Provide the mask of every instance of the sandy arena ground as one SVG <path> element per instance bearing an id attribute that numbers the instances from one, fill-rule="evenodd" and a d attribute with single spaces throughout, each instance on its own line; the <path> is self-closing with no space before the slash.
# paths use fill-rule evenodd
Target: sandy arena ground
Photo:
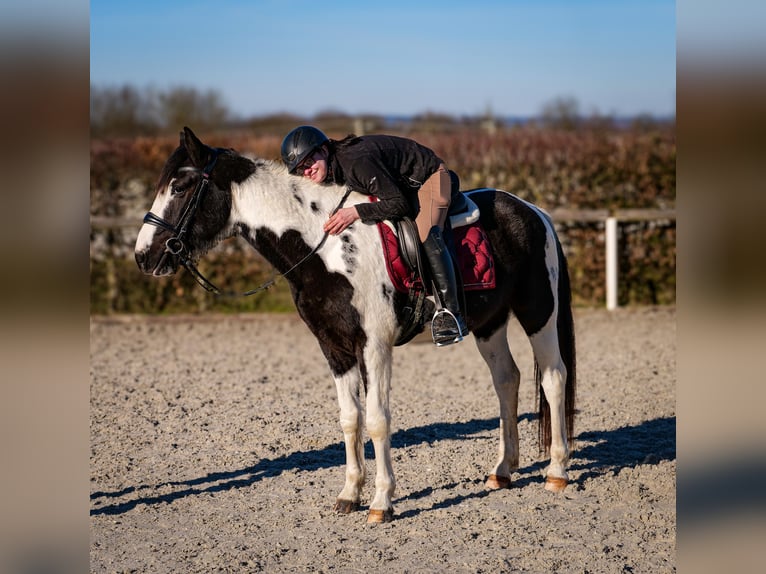
<path id="1" fill-rule="evenodd" d="M 331 508 L 343 484 L 344 456 L 334 385 L 315 340 L 296 316 L 274 315 L 155 318 L 93 318 L 91 326 L 91 573 L 297 572 L 373 572 L 656 573 L 675 572 L 675 501 L 676 465 L 675 370 L 676 336 L 674 307 L 576 311 L 578 390 L 577 447 L 570 464 L 572 482 L 563 495 L 544 491 L 540 470 L 544 464 L 537 451 L 532 357 L 529 344 L 515 323 L 509 330 L 512 349 L 522 372 L 520 403 L 521 465 L 512 489 L 488 492 L 482 485 L 497 455 L 498 404 L 486 368 L 472 340 L 442 350 L 417 341 L 395 351 L 392 387 L 393 459 L 397 482 L 394 522 L 367 526 L 366 509 L 349 515 L 336 515 Z M 374 463 L 367 443 L 368 477 L 366 496 L 372 496 Z"/>

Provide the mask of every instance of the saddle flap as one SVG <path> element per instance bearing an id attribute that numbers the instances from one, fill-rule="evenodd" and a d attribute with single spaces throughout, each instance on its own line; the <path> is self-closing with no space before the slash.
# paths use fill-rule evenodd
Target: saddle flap
<path id="1" fill-rule="evenodd" d="M 405 264 L 412 270 L 420 270 L 420 240 L 417 228 L 414 222 L 408 218 L 404 218 L 395 222 L 396 229 L 396 233 L 399 239 L 400 249 L 400 254 Z"/>

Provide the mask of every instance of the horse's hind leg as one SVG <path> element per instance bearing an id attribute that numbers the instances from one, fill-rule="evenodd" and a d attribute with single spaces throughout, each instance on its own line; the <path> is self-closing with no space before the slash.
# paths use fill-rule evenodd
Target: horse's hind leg
<path id="1" fill-rule="evenodd" d="M 353 367 L 345 374 L 334 377 L 335 381 L 340 412 L 340 423 L 344 436 L 346 455 L 345 484 L 337 498 L 334 508 L 336 512 L 345 514 L 358 510 L 365 479 L 365 465 L 363 447 L 363 422 L 360 398 L 360 375 L 357 367 Z"/>
<path id="2" fill-rule="evenodd" d="M 559 492 L 564 490 L 568 482 L 567 466 L 569 455 L 565 414 L 565 387 L 567 379 L 567 370 L 561 357 L 555 315 L 544 328 L 530 337 L 541 380 L 541 385 L 550 409 L 550 464 L 544 469 L 543 473 L 546 478 L 545 488 L 550 491 Z"/>
<path id="3" fill-rule="evenodd" d="M 507 339 L 507 323 L 505 323 L 487 339 L 476 338 L 477 346 L 483 358 L 489 366 L 494 387 L 499 400 L 500 408 L 500 439 L 497 462 L 486 482 L 486 488 L 495 489 L 510 487 L 511 483 L 511 473 L 519 468 L 519 440 L 517 419 L 520 372 L 511 355 Z"/>

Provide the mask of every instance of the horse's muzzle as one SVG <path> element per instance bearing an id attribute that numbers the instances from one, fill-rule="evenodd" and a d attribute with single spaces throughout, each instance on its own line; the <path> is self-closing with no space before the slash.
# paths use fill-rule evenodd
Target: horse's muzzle
<path id="1" fill-rule="evenodd" d="M 172 275 L 177 272 L 179 265 L 177 257 L 173 257 L 167 252 L 163 252 L 160 256 L 158 260 L 154 260 L 150 255 L 150 248 L 144 250 L 135 252 L 135 258 L 138 268 L 145 274 L 157 277 Z"/>

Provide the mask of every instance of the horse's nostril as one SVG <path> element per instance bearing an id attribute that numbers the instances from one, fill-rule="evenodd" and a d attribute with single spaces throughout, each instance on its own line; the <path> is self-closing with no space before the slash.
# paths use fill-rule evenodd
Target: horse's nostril
<path id="1" fill-rule="evenodd" d="M 135 259 L 138 266 L 143 271 L 147 256 L 146 251 L 142 250 L 143 251 L 137 252 L 135 254 Z"/>

